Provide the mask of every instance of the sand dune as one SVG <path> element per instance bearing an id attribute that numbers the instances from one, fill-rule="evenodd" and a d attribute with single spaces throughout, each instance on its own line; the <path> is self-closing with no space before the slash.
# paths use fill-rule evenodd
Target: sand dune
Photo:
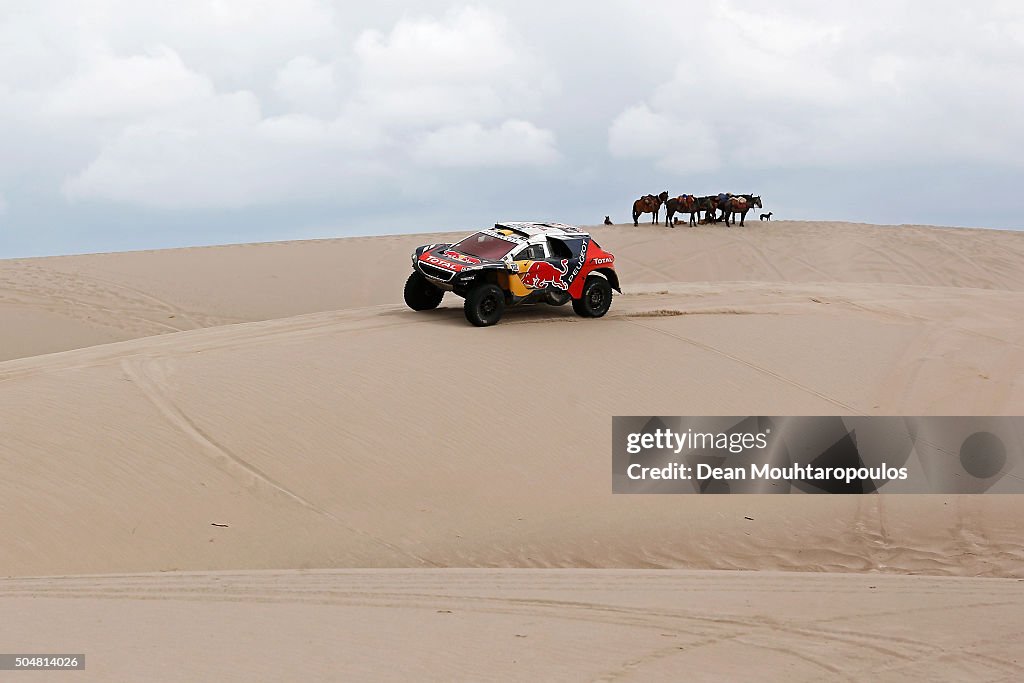
<path id="1" fill-rule="evenodd" d="M 1024 233 L 779 221 L 740 229 L 623 227 L 596 230 L 600 243 L 616 254 L 625 292 L 603 320 L 580 320 L 567 306 L 512 309 L 494 329 L 469 326 L 454 296 L 431 313 L 412 313 L 400 301 L 412 247 L 444 236 L 404 236 L 0 261 L 0 464 L 0 575 L 69 577 L 0 581 L 0 602 L 19 626 L 2 634 L 9 647 L 51 650 L 54 642 L 81 643 L 96 678 L 136 679 L 148 663 L 131 644 L 177 633 L 175 644 L 149 649 L 173 679 L 253 677 L 279 642 L 300 679 L 340 670 L 362 679 L 448 649 L 416 671 L 424 678 L 535 677 L 598 680 L 718 675 L 755 652 L 788 678 L 811 680 L 844 671 L 896 679 L 913 675 L 1019 679 L 1020 663 L 1005 653 L 1020 624 L 1024 563 L 1024 510 L 1019 496 L 612 496 L 610 466 L 612 414 L 1021 414 L 1024 398 Z M 585 572 L 591 568 L 828 571 L 829 576 L 758 573 Z M 416 636 L 397 665 L 379 638 Z M 219 669 L 217 655 L 244 649 L 252 656 L 242 668 Z M 464 571 L 458 567 L 567 568 L 562 572 Z M 991 580 L 882 576 L 878 573 L 1007 578 Z M 178 670 L 169 661 L 186 647 L 198 655 Z M 327 632 L 352 649 L 319 648 Z M 325 568 L 407 568 L 375 571 L 305 572 Z M 153 575 L 73 578 L 127 572 Z"/>
<path id="2" fill-rule="evenodd" d="M 0 261 L 0 314 L 7 323 L 0 330 L 0 361 L 139 337 L 238 322 L 264 320 L 316 312 L 398 303 L 412 248 L 425 242 L 456 240 L 466 232 L 255 244 Z M 720 282 L 843 283 L 895 284 L 1024 291 L 1024 239 L 1020 233 L 990 230 L 781 221 L 728 230 L 718 226 L 664 228 L 648 225 L 592 228 L 601 242 L 616 254 L 625 285 Z"/>
<path id="3" fill-rule="evenodd" d="M 254 244 L 0 261 L 0 314 L 13 323 L 0 330 L 0 360 L 146 336 L 233 323 L 276 318 L 307 313 L 395 302 L 409 264 L 410 246 L 422 237 L 383 237 Z"/>
<path id="4" fill-rule="evenodd" d="M 27 574 L 219 568 L 362 566 L 649 566 L 912 571 L 1020 576 L 1022 571 L 1021 520 L 1016 496 L 975 499 L 722 498 L 707 500 L 610 495 L 610 415 L 658 412 L 744 414 L 767 410 L 804 414 L 959 412 L 1011 412 L 1021 403 L 1019 333 L 1015 319 L 996 324 L 994 305 L 962 304 L 962 329 L 942 328 L 932 319 L 875 313 L 870 299 L 844 291 L 838 304 L 815 303 L 803 287 L 748 288 L 747 294 L 731 293 L 728 309 L 713 295 L 624 295 L 606 321 L 579 321 L 569 311 L 540 309 L 511 316 L 492 332 L 469 327 L 455 308 L 424 316 L 386 306 L 165 335 L 7 363 L 0 366 L 0 409 L 11 424 L 0 448 L 8 475 L 0 484 L 5 509 L 0 531 L 16 551 L 4 558 L 6 574 Z M 1022 305 L 1000 293 L 1005 316 L 1020 318 Z M 886 311 L 913 305 L 890 291 Z M 984 519 L 984 531 L 962 530 L 972 516 Z M 972 331 L 971 311 L 989 327 L 984 334 Z M 660 315 L 671 307 L 689 315 Z"/>
<path id="5" fill-rule="evenodd" d="M 384 286 L 350 295 L 359 304 L 337 310 L 153 336 L 0 363 L 0 410 L 7 418 L 0 450 L 7 475 L 0 483 L 0 531 L 11 549 L 2 560 L 6 574 L 308 567 L 425 566 L 651 567 L 864 570 L 1024 577 L 1023 529 L 1017 497 L 830 499 L 726 497 L 710 500 L 610 495 L 610 415 L 629 414 L 1016 414 L 1024 404 L 1024 273 L 1008 268 L 1024 235 L 981 232 L 975 245 L 967 231 L 775 224 L 746 230 L 611 229 L 600 237 L 620 255 L 627 290 L 604 320 L 580 320 L 569 310 L 543 306 L 513 310 L 497 328 L 482 330 L 466 325 L 456 297 L 429 314 L 415 314 L 396 302 L 407 250 L 423 238 L 381 238 L 380 257 L 361 239 L 366 272 L 391 258 L 388 304 L 366 305 Z M 92 257 L 129 273 L 155 272 L 154 282 L 173 283 L 173 275 L 136 260 L 210 258 L 205 250 Z M 772 280 L 686 282 L 681 274 L 714 264 L 713 253 L 729 278 L 757 263 L 787 270 Z M 854 257 L 875 240 L 893 254 L 874 282 L 866 282 L 867 267 Z M 215 248 L 221 267 L 235 267 L 231 256 L 278 249 L 267 246 Z M 221 304 L 212 296 L 205 310 L 187 306 L 196 320 L 212 320 Z M 249 315 L 274 313 L 255 287 Z M 928 281 L 957 263 L 962 274 L 939 285 Z M 147 301 L 173 301 L 173 294 L 154 285 Z M 209 287 L 223 302 L 246 292 Z M 119 289 L 108 293 L 112 311 L 126 300 Z M 200 292 L 202 268 L 194 267 L 190 287 Z M 938 264 L 935 269 L 898 269 L 913 262 Z M 333 294 L 337 270 L 324 264 Z M 260 257 L 279 266 L 294 256 Z M 290 286 L 315 279 L 308 268 Z M 893 248 L 902 234 L 908 243 L 903 253 Z M 320 248 L 287 243 L 282 251 Z"/>

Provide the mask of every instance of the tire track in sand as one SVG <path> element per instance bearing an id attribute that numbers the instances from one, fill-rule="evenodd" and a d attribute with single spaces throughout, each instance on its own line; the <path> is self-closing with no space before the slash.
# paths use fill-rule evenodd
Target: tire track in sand
<path id="1" fill-rule="evenodd" d="M 154 312 L 173 315 L 178 319 L 186 321 L 194 329 L 211 326 L 197 321 L 193 314 L 178 306 L 136 287 L 123 283 L 101 277 L 95 274 L 78 271 L 70 272 L 51 267 L 29 265 L 26 267 L 47 278 L 54 279 L 58 282 L 77 284 L 79 288 L 71 287 L 60 290 L 66 293 L 86 289 L 91 284 L 99 294 L 108 294 L 113 300 L 128 304 L 135 303 L 144 305 L 147 303 L 151 305 Z M 189 329 L 166 325 L 178 331 Z"/>
<path id="2" fill-rule="evenodd" d="M 704 343 L 627 317 L 620 319 L 629 324 L 640 326 L 657 333 L 665 335 L 746 366 L 758 372 L 769 376 L 779 381 L 811 394 L 825 401 L 857 415 L 866 415 L 866 413 L 851 405 L 841 401 L 751 361 L 749 361 Z"/>
<path id="3" fill-rule="evenodd" d="M 224 471 L 247 478 L 252 486 L 267 488 L 303 507 L 340 525 L 350 532 L 371 540 L 397 554 L 412 558 L 426 566 L 440 566 L 435 563 L 408 551 L 362 529 L 352 527 L 330 512 L 314 503 L 276 480 L 258 467 L 247 461 L 209 435 L 181 410 L 168 394 L 165 378 L 150 372 L 147 368 L 153 366 L 153 359 L 131 359 L 125 358 L 120 364 L 123 371 L 172 426 L 177 428 L 210 455 L 215 464 Z"/>

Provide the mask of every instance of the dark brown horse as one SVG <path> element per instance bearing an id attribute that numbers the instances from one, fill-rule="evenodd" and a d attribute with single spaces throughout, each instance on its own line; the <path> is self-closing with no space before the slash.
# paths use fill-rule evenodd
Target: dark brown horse
<path id="1" fill-rule="evenodd" d="M 729 194 L 724 204 L 720 204 L 720 208 L 722 208 L 727 227 L 735 222 L 735 214 L 740 214 L 740 225 L 743 226 L 746 213 L 754 208 L 762 208 L 761 197 L 752 194 L 742 195 L 733 195 Z"/>
<path id="2" fill-rule="evenodd" d="M 689 225 L 692 226 L 696 225 L 696 215 L 698 211 L 697 204 L 697 198 L 692 195 L 681 195 L 677 197 L 668 199 L 665 204 L 666 210 L 666 221 L 665 225 L 669 226 L 675 213 L 690 213 Z"/>
<path id="3" fill-rule="evenodd" d="M 717 213 L 717 198 L 713 196 L 696 197 L 697 209 L 697 217 L 699 223 L 711 223 L 715 222 Z M 700 213 L 704 211 L 704 219 L 700 221 Z"/>
<path id="4" fill-rule="evenodd" d="M 653 213 L 652 224 L 658 223 L 660 208 L 668 199 L 668 192 L 665 191 L 657 196 L 651 195 L 646 195 L 637 200 L 633 204 L 633 208 L 632 213 L 634 221 L 634 227 L 638 226 L 638 220 L 641 214 L 646 213 Z"/>

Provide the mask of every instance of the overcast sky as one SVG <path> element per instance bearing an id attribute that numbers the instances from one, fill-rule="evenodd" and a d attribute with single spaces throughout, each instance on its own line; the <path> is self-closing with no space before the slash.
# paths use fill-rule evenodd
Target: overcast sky
<path id="1" fill-rule="evenodd" d="M 541 219 L 593 225 L 608 215 L 627 222 L 632 199 L 644 193 L 756 192 L 777 218 L 832 219 L 1017 228 L 1024 159 L 1024 2 L 863 2 L 850 3 L 722 1 L 414 3 L 313 0 L 182 0 L 156 3 L 137 0 L 0 0 L 0 257 L 364 234 L 470 229 L 505 219 Z"/>

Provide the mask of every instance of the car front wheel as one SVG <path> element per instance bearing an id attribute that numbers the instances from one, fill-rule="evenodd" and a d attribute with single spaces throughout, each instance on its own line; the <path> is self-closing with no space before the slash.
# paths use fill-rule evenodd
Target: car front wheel
<path id="1" fill-rule="evenodd" d="M 415 271 L 407 279 L 404 290 L 404 299 L 406 303 L 412 310 L 421 311 L 436 309 L 442 300 L 445 291 L 430 283 L 423 275 Z"/>
<path id="2" fill-rule="evenodd" d="M 494 284 L 482 283 L 470 289 L 466 294 L 464 306 L 464 310 L 467 320 L 476 326 L 481 327 L 494 325 L 500 320 L 505 306 L 504 293 L 501 288 Z"/>
<path id="3" fill-rule="evenodd" d="M 586 279 L 581 298 L 573 300 L 573 309 L 579 316 L 598 318 L 606 314 L 610 307 L 612 296 L 612 289 L 610 283 L 603 277 L 592 275 Z"/>

